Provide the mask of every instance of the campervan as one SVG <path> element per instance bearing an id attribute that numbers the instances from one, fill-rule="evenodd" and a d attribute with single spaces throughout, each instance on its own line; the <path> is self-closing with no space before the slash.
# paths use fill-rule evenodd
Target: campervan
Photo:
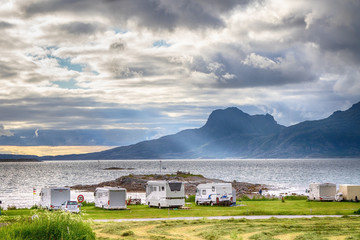
<path id="1" fill-rule="evenodd" d="M 66 201 L 70 200 L 70 188 L 66 187 L 46 187 L 41 189 L 40 195 L 41 197 L 40 206 L 47 209 L 52 210 L 56 210 L 60 209 L 62 204 Z"/>
<path id="2" fill-rule="evenodd" d="M 339 185 L 339 187 L 338 194 L 342 194 L 343 200 L 348 201 L 356 201 L 360 200 L 360 185 L 354 185 L 342 184 L 344 185 Z"/>
<path id="3" fill-rule="evenodd" d="M 146 187 L 146 203 L 150 206 L 154 206 L 159 208 L 166 207 L 181 207 L 185 205 L 185 191 L 183 182 L 167 181 L 148 181 Z"/>
<path id="4" fill-rule="evenodd" d="M 195 203 L 198 205 L 204 204 L 209 205 L 207 204 L 214 205 L 226 205 L 228 206 L 234 203 L 236 203 L 236 192 L 231 183 L 208 183 L 204 184 L 198 184 L 195 199 Z"/>
<path id="5" fill-rule="evenodd" d="M 100 188 L 96 188 L 95 192 L 94 193 L 94 197 L 95 207 L 97 207 L 107 209 L 127 209 L 126 196 L 127 193 L 125 188 L 113 187 L 102 187 Z"/>
<path id="6" fill-rule="evenodd" d="M 311 183 L 309 187 L 309 195 L 308 199 L 310 200 L 329 201 L 333 201 L 335 200 L 336 190 L 336 184 L 330 183 Z"/>

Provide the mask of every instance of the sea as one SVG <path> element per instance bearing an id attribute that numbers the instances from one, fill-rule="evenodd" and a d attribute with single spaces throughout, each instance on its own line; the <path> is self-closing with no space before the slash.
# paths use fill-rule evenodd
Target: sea
<path id="1" fill-rule="evenodd" d="M 343 159 L 221 159 L 145 160 L 106 160 L 76 161 L 72 160 L 64 161 L 25 162 L 15 163 L 0 163 L 0 195 L 1 207 L 5 209 L 11 206 L 19 208 L 27 208 L 40 203 L 39 193 L 42 187 L 72 186 L 80 184 L 94 184 L 115 179 L 128 174 L 171 174 L 180 171 L 195 174 L 201 174 L 206 177 L 223 180 L 264 184 L 270 186 L 269 194 L 304 194 L 310 183 L 317 182 L 321 183 L 350 184 L 360 184 L 360 158 Z M 95 199 L 92 192 L 72 191 L 71 197 L 74 201 L 80 194 L 84 196 L 86 201 L 91 202 Z M 121 168 L 124 170 L 107 170 L 107 168 Z"/>

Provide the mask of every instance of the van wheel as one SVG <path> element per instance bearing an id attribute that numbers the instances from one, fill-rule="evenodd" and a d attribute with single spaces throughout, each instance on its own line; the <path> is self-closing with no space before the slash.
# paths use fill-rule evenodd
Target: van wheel
<path id="1" fill-rule="evenodd" d="M 159 202 L 158 207 L 160 210 L 161 208 L 161 206 Z"/>
<path id="2" fill-rule="evenodd" d="M 150 204 L 150 202 L 148 202 L 148 206 L 151 207 Z"/>
<path id="3" fill-rule="evenodd" d="M 212 206 L 215 204 L 211 201 L 210 204 Z"/>
<path id="4" fill-rule="evenodd" d="M 199 205 L 199 203 L 200 202 L 196 201 L 196 205 Z"/>

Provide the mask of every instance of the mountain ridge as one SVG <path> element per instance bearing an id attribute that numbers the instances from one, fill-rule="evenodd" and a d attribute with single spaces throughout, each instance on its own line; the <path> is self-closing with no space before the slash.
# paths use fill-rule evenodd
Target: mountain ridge
<path id="1" fill-rule="evenodd" d="M 209 116 L 206 122 L 201 128 L 187 129 L 174 134 L 164 136 L 157 139 L 143 141 L 130 145 L 117 147 L 104 151 L 85 154 L 78 154 L 38 157 L 41 160 L 86 160 L 109 159 L 177 159 L 216 158 L 313 158 L 336 157 L 360 157 L 360 101 L 345 111 L 336 111 L 326 118 L 318 120 L 305 121 L 288 127 L 278 124 L 272 115 L 268 114 L 250 115 L 235 107 L 214 110 Z M 20 159 L 23 156 L 15 156 Z"/>
<path id="2" fill-rule="evenodd" d="M 139 142 L 131 145 L 118 147 L 100 152 L 76 155 L 69 155 L 50 157 L 42 157 L 41 159 L 155 159 L 171 159 L 222 158 L 301 158 L 324 157 L 360 157 L 360 101 L 347 110 L 343 111 L 336 111 L 327 118 L 318 120 L 306 121 L 287 127 L 278 124 L 270 114 L 260 115 L 250 115 L 235 107 L 215 110 L 210 114 L 204 126 L 194 129 L 187 129 L 174 134 L 161 137 L 157 139 Z"/>

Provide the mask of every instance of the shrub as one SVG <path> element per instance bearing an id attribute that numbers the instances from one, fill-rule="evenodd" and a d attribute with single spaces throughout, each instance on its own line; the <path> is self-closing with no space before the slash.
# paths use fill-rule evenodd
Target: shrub
<path id="1" fill-rule="evenodd" d="M 295 195 L 293 196 L 285 196 L 284 199 L 287 200 L 307 200 L 308 198 L 307 196 Z"/>
<path id="2" fill-rule="evenodd" d="M 360 208 L 356 211 L 353 212 L 356 214 L 360 214 Z"/>
<path id="3" fill-rule="evenodd" d="M 12 205 L 8 205 L 7 210 L 16 210 L 17 208 L 15 205 L 11 206 Z"/>
<path id="4" fill-rule="evenodd" d="M 95 206 L 95 203 L 93 202 L 89 202 L 85 201 L 81 203 L 81 206 Z"/>
<path id="5" fill-rule="evenodd" d="M 89 224 L 82 221 L 80 216 L 62 212 L 51 212 L 37 211 L 35 215 L 31 218 L 27 218 L 23 217 L 19 221 L 0 228 L 0 235 L 4 240 L 23 239 L 36 239 L 41 240 L 50 239 L 54 239 L 71 240 L 69 239 L 80 240 L 95 239 L 95 235 L 92 230 Z"/>
<path id="6" fill-rule="evenodd" d="M 187 202 L 195 202 L 195 195 L 190 195 L 184 200 Z"/>

